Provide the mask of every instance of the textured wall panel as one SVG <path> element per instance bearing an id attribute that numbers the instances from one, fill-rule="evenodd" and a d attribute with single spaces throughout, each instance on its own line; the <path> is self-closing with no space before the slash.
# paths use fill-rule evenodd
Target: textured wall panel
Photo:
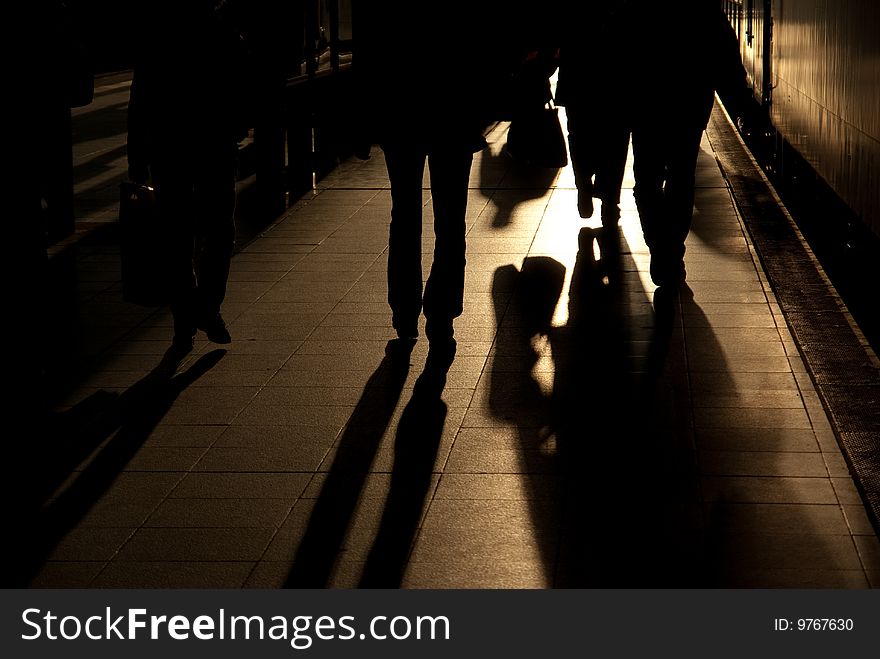
<path id="1" fill-rule="evenodd" d="M 876 234 L 880 235 L 880 91 L 880 3 L 876 0 L 774 0 L 773 91 L 772 115 L 774 123 L 788 140 L 797 147 L 821 175 Z"/>

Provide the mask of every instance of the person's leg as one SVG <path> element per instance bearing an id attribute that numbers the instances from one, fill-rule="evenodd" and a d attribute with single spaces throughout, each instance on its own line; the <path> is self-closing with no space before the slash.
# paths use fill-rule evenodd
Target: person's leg
<path id="1" fill-rule="evenodd" d="M 590 117 L 583 109 L 576 106 L 568 106 L 566 110 L 569 152 L 576 185 L 578 191 L 577 202 L 578 211 L 581 218 L 588 218 L 592 216 L 594 210 L 592 197 L 594 193 L 592 178 L 595 172 L 594 147 L 590 142 Z"/>
<path id="2" fill-rule="evenodd" d="M 430 274 L 425 288 L 424 307 L 427 323 L 426 332 L 430 341 L 444 341 L 453 338 L 453 319 L 461 315 L 463 307 L 466 243 L 465 238 L 468 183 L 473 157 L 473 153 L 459 147 L 449 149 L 437 149 L 430 154 L 429 162 L 434 219 L 435 245 L 434 256 Z"/>
<path id="3" fill-rule="evenodd" d="M 702 130 L 691 127 L 683 127 L 672 132 L 668 152 L 668 159 L 666 169 L 666 182 L 664 190 L 664 213 L 668 228 L 670 256 L 676 258 L 680 263 L 686 249 L 684 244 L 690 229 L 693 214 L 696 161 L 698 157 Z"/>
<path id="4" fill-rule="evenodd" d="M 635 181 L 634 194 L 645 241 L 651 254 L 650 272 L 652 279 L 657 286 L 669 283 L 668 270 L 670 248 L 669 230 L 665 215 L 666 207 L 664 189 L 667 159 L 667 147 L 662 126 L 652 125 L 639 125 L 634 128 L 632 135 L 634 155 L 634 171 Z"/>
<path id="5" fill-rule="evenodd" d="M 392 324 L 401 338 L 415 338 L 418 334 L 417 324 L 422 305 L 422 270 L 421 255 L 422 209 L 423 202 L 422 187 L 424 173 L 425 153 L 419 148 L 412 145 L 397 143 L 382 144 L 391 188 L 392 206 L 389 236 L 388 271 L 388 300 L 392 313 Z"/>
<path id="6" fill-rule="evenodd" d="M 219 343 L 227 343 L 231 340 L 220 313 L 226 290 L 235 238 L 234 212 L 235 208 L 235 178 L 234 161 L 231 154 L 222 153 L 202 167 L 196 181 L 195 198 L 199 216 L 198 235 L 201 241 L 201 249 L 197 258 L 197 268 L 198 296 L 196 312 L 199 327 L 208 333 L 209 339 Z"/>
<path id="7" fill-rule="evenodd" d="M 170 308 L 174 323 L 174 344 L 191 346 L 196 330 L 196 279 L 193 267 L 194 237 L 195 228 L 193 194 L 193 182 L 184 167 L 177 167 L 170 163 L 159 162 L 153 167 L 153 175 L 156 186 L 156 197 L 159 216 L 167 236 L 167 266 Z"/>
<path id="8" fill-rule="evenodd" d="M 620 197 L 629 147 L 630 129 L 626 124 L 610 121 L 604 127 L 600 140 L 600 154 L 597 166 L 596 180 L 597 196 L 602 200 L 601 217 L 603 226 L 616 226 L 620 218 Z"/>
<path id="9" fill-rule="evenodd" d="M 652 250 L 659 242 L 662 231 L 664 201 L 663 200 L 663 188 L 665 172 L 665 164 L 663 143 L 656 131 L 648 127 L 637 126 L 633 131 L 632 135 L 634 155 L 634 195 L 646 244 Z"/>

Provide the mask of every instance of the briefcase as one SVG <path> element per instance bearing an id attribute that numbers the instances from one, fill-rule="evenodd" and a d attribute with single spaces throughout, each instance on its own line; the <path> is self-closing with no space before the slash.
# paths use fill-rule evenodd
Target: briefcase
<path id="1" fill-rule="evenodd" d="M 167 268 L 167 238 L 157 211 L 155 190 L 147 185 L 126 181 L 120 185 L 120 200 L 119 219 L 123 297 L 125 301 L 149 307 L 162 306 L 168 302 L 169 292 Z"/>

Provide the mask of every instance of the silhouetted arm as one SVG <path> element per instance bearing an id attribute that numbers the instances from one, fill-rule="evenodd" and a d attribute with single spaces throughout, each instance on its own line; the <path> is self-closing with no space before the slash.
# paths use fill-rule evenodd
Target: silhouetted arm
<path id="1" fill-rule="evenodd" d="M 742 63 L 738 40 L 735 32 L 723 13 L 719 9 L 716 13 L 713 29 L 716 47 L 716 62 L 715 88 L 732 118 L 741 117 L 746 114 L 751 97 L 751 91 L 748 84 L 747 73 Z"/>
<path id="2" fill-rule="evenodd" d="M 131 180 L 141 183 L 146 182 L 149 177 L 149 166 L 150 162 L 149 149 L 148 111 L 146 108 L 144 72 L 135 67 L 130 94 L 127 119 L 128 128 L 127 143 L 128 175 Z"/>

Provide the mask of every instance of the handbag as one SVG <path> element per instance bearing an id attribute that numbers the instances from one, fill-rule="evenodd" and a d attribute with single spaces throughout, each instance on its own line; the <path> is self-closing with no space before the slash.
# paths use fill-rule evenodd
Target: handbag
<path id="1" fill-rule="evenodd" d="M 162 306 L 167 303 L 169 295 L 167 264 L 167 238 L 160 222 L 157 210 L 155 189 L 149 186 L 124 180 L 120 186 L 119 222 L 123 299 L 128 302 L 151 307 Z"/>
<path id="2" fill-rule="evenodd" d="M 507 149 L 512 157 L 534 167 L 551 168 L 562 168 L 568 164 L 568 158 L 565 138 L 558 115 L 558 109 L 551 100 L 536 112 L 524 113 L 511 122 L 508 134 Z"/>

